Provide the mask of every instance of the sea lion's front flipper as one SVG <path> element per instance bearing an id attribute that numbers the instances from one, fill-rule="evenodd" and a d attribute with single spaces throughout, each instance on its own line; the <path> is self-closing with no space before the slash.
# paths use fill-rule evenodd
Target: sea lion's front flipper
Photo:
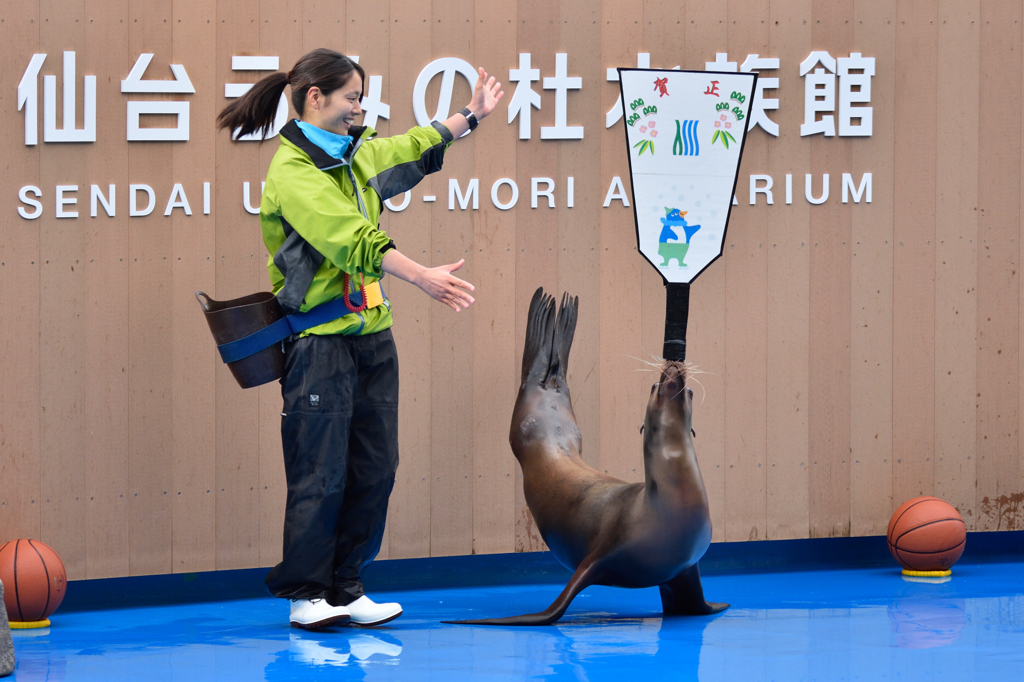
<path id="1" fill-rule="evenodd" d="M 705 600 L 699 572 L 698 564 L 695 563 L 667 583 L 660 585 L 660 589 L 664 615 L 710 615 L 729 608 L 729 604 L 719 603 L 710 603 Z"/>
<path id="2" fill-rule="evenodd" d="M 531 625 L 551 625 L 561 618 L 574 598 L 584 589 L 594 583 L 596 557 L 590 555 L 579 566 L 558 598 L 543 612 L 512 617 L 454 621 L 441 621 L 447 624 L 506 625 L 512 626 Z"/>

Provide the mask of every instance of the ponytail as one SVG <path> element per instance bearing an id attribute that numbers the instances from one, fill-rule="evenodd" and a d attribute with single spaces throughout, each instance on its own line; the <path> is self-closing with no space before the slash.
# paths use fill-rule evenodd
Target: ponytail
<path id="1" fill-rule="evenodd" d="M 277 72 L 262 79 L 240 98 L 228 105 L 219 115 L 217 119 L 218 128 L 238 129 L 237 138 L 259 131 L 262 137 L 266 136 L 273 124 L 280 98 L 289 79 L 284 72 Z"/>
<path id="2" fill-rule="evenodd" d="M 266 136 L 273 124 L 280 98 L 286 85 L 290 85 L 292 90 L 292 103 L 299 116 L 303 116 L 307 92 L 312 87 L 318 87 L 324 96 L 328 96 L 335 90 L 345 86 L 354 74 L 358 74 L 365 87 L 365 72 L 359 64 L 334 50 L 319 48 L 301 57 L 288 74 L 277 72 L 259 81 L 244 95 L 227 106 L 217 117 L 218 128 L 236 129 L 239 137 L 259 131 L 262 137 Z"/>

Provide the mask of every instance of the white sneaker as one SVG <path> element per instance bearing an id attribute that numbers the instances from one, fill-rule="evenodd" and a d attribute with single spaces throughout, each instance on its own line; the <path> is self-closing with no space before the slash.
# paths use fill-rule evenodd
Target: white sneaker
<path id="1" fill-rule="evenodd" d="M 372 626 L 384 624 L 402 615 L 403 611 L 399 603 L 389 603 L 377 604 L 365 595 L 346 606 L 351 618 L 351 624 L 363 626 Z"/>
<path id="2" fill-rule="evenodd" d="M 290 617 L 290 623 L 292 627 L 310 630 L 345 624 L 350 620 L 349 608 L 332 606 L 324 599 L 318 598 L 316 599 L 297 599 L 291 600 Z"/>

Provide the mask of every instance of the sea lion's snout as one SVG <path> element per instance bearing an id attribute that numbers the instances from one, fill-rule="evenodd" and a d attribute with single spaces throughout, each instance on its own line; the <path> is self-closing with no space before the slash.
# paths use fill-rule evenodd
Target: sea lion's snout
<path id="1" fill-rule="evenodd" d="M 667 362 L 663 365 L 660 381 L 652 386 L 644 427 L 657 430 L 665 426 L 670 426 L 669 431 L 674 430 L 670 425 L 677 425 L 688 432 L 691 428 L 693 391 L 686 385 L 687 374 L 682 363 L 676 362 Z"/>
<path id="2" fill-rule="evenodd" d="M 652 387 L 652 397 L 656 394 L 661 401 L 677 401 L 692 397 L 692 391 L 686 385 L 686 373 L 681 363 L 673 362 L 666 362 L 661 374 L 660 381 Z"/>

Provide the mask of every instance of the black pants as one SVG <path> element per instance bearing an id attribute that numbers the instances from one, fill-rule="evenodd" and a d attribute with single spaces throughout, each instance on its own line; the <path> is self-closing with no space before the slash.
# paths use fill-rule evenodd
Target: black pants
<path id="1" fill-rule="evenodd" d="M 345 606 L 364 594 L 360 575 L 380 550 L 388 503 L 398 463 L 398 360 L 391 330 L 364 336 L 310 336 L 285 343 L 286 365 L 282 385 L 283 400 L 282 435 L 288 492 L 284 528 L 283 559 L 265 578 L 271 594 L 284 598 L 326 598 L 332 605 Z"/>

